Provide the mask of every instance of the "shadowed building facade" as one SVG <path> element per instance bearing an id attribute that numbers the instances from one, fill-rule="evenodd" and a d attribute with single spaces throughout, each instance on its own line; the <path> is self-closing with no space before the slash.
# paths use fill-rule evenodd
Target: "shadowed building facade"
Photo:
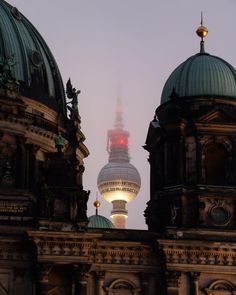
<path id="1" fill-rule="evenodd" d="M 103 228 L 94 229 L 88 228 L 87 207 L 89 192 L 84 190 L 82 180 L 84 169 L 84 159 L 89 153 L 84 143 L 85 137 L 81 130 L 78 103 L 79 92 L 72 85 L 70 79 L 67 83 L 65 95 L 64 86 L 56 62 L 45 42 L 35 28 L 18 10 L 4 1 L 0 1 L 0 130 L 0 295 L 13 294 L 18 295 L 33 294 L 64 295 L 107 294 L 141 294 L 151 279 L 154 285 L 156 275 L 160 271 L 158 259 L 152 245 L 152 234 L 133 231 L 121 231 L 110 228 L 104 229 L 104 218 L 95 217 L 95 226 L 102 220 Z"/>
<path id="2" fill-rule="evenodd" d="M 150 124 L 145 148 L 149 151 L 149 158 L 151 170 L 151 196 L 145 215 L 149 230 L 160 233 L 162 238 L 157 241 L 166 260 L 166 280 L 167 294 L 195 295 L 212 294 L 236 294 L 235 243 L 236 210 L 235 206 L 236 180 L 236 144 L 235 140 L 236 122 L 236 71 L 231 65 L 219 57 L 213 56 L 205 52 L 203 39 L 207 34 L 207 29 L 202 26 L 196 32 L 202 38 L 200 53 L 190 57 L 175 69 L 168 79 L 163 89 L 160 106 L 156 109 L 155 118 Z"/>
<path id="3" fill-rule="evenodd" d="M 81 130 L 78 103 L 78 92 L 68 80 L 66 87 L 66 96 L 58 68 L 52 54 L 41 36 L 29 21 L 17 10 L 4 1 L 0 1 L 0 185 L 0 295 L 155 295 L 171 295 L 236 294 L 235 206 L 236 151 L 236 75 L 233 67 L 221 59 L 205 53 L 203 40 L 201 44 L 201 52 L 187 60 L 174 71 L 164 87 L 161 105 L 157 108 L 155 118 L 150 124 L 145 148 L 149 151 L 149 158 L 151 169 L 151 197 L 145 212 L 149 231 L 113 229 L 106 219 L 94 216 L 95 223 L 90 228 L 87 216 L 87 203 L 90 192 L 83 189 L 84 158 L 90 153 L 84 144 L 85 137 Z"/>

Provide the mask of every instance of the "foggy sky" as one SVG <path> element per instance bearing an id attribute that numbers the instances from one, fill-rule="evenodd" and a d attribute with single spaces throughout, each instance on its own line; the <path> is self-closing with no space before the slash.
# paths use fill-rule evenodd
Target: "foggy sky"
<path id="1" fill-rule="evenodd" d="M 204 11 L 204 24 L 209 28 L 209 34 L 205 42 L 206 51 L 223 58 L 236 67 L 236 0 L 79 0 L 9 0 L 9 3 L 18 8 L 35 26 L 47 42 L 55 57 L 59 66 L 64 82 L 70 77 L 73 85 L 81 90 L 79 98 L 79 108 L 82 119 L 82 130 L 86 137 L 85 143 L 90 152 L 90 156 L 85 160 L 84 188 L 91 191 L 88 214 L 93 215 L 95 211 L 91 204 L 95 201 L 97 176 L 100 170 L 108 162 L 108 155 L 106 151 L 106 136 L 107 130 L 113 128 L 116 101 L 118 93 L 118 85 L 121 85 L 121 96 L 123 103 L 125 128 L 130 132 L 130 149 L 131 163 L 139 170 L 142 180 L 142 187 L 136 200 L 128 205 L 129 214 L 128 223 L 128 228 L 146 228 L 143 212 L 149 199 L 149 166 L 147 161 L 148 155 L 142 147 L 145 143 L 149 123 L 153 118 L 155 110 L 159 103 L 161 92 L 166 80 L 177 65 L 199 51 L 199 39 L 195 33 L 200 21 L 200 12 Z M 102 200 L 102 205 L 98 213 L 110 217 L 111 205 Z"/>

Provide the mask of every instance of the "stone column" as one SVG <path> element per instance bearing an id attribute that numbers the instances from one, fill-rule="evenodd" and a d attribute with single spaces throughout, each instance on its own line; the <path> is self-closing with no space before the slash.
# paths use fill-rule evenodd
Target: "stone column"
<path id="1" fill-rule="evenodd" d="M 77 265 L 74 265 L 73 274 L 74 279 L 73 280 L 73 290 L 72 294 L 75 295 L 87 295 L 87 280 L 88 272 L 90 268 L 90 265 L 83 264 L 79 265 L 75 264 Z"/>
<path id="2" fill-rule="evenodd" d="M 236 183 L 236 136 L 233 136 L 232 139 L 232 185 L 235 185 Z"/>
<path id="3" fill-rule="evenodd" d="M 36 267 L 36 281 L 37 279 L 36 286 L 36 295 L 46 295 L 49 288 L 49 274 L 51 270 L 52 266 L 51 264 L 41 264 Z"/>
<path id="4" fill-rule="evenodd" d="M 191 294 L 198 295 L 199 295 L 199 277 L 201 275 L 197 272 L 191 272 L 190 276 L 191 276 L 192 283 L 192 287 L 193 293 Z"/>
<path id="5" fill-rule="evenodd" d="M 149 275 L 144 273 L 141 273 L 140 278 L 140 280 L 141 284 L 140 284 L 142 287 L 142 294 L 145 295 L 149 295 L 149 291 L 150 279 Z"/>
<path id="6" fill-rule="evenodd" d="M 179 180 L 182 184 L 186 182 L 185 176 L 186 176 L 185 170 L 186 166 L 186 159 L 185 142 L 185 138 L 182 134 L 179 138 L 179 163 L 180 171 Z"/>
<path id="7" fill-rule="evenodd" d="M 97 271 L 95 272 L 96 280 L 96 295 L 102 295 L 106 294 L 104 292 L 104 286 L 105 272 L 103 271 Z"/>
<path id="8" fill-rule="evenodd" d="M 167 140 L 165 137 L 164 149 L 163 153 L 164 157 L 164 179 L 163 183 L 165 187 L 168 183 L 168 145 L 166 141 Z"/>
<path id="9" fill-rule="evenodd" d="M 203 154 L 203 150 L 204 138 L 201 136 L 197 137 L 197 157 L 196 161 L 197 169 L 197 182 L 201 184 L 205 184 L 206 183 L 205 168 L 205 158 Z"/>
<path id="10" fill-rule="evenodd" d="M 173 271 L 168 271 L 166 274 L 167 293 L 169 295 L 181 295 L 179 291 L 181 282 L 181 272 Z"/>

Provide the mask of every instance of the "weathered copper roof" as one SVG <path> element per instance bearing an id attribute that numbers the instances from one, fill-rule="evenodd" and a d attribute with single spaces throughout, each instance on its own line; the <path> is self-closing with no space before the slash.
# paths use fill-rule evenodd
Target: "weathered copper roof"
<path id="1" fill-rule="evenodd" d="M 170 100 L 170 96 L 173 91 L 174 90 L 178 97 L 188 97 L 211 96 L 231 97 L 236 98 L 236 70 L 228 63 L 224 60 L 218 57 L 205 53 L 199 53 L 189 58 L 184 62 L 177 67 L 172 73 L 166 82 L 162 92 L 161 101 L 161 105 L 169 100 Z"/>
<path id="2" fill-rule="evenodd" d="M 56 62 L 49 48 L 44 40 L 32 24 L 19 12 L 17 8 L 13 7 L 5 1 L 0 1 L 0 61 L 3 61 L 12 56 L 15 64 L 12 68 L 12 73 L 20 83 L 20 93 L 23 95 L 41 102 L 51 107 L 64 113 L 66 112 L 65 97 L 62 79 Z"/>
<path id="3" fill-rule="evenodd" d="M 114 224 L 108 219 L 106 217 L 99 215 L 93 215 L 89 217 L 89 221 L 88 226 L 90 228 L 99 228 L 108 229 L 115 228 Z"/>

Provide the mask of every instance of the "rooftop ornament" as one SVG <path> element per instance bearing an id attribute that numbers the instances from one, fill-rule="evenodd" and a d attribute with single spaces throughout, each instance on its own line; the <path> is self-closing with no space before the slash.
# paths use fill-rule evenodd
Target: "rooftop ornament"
<path id="1" fill-rule="evenodd" d="M 98 201 L 98 197 L 96 197 L 96 200 L 93 204 L 96 209 L 96 215 L 98 215 L 98 209 L 101 205 L 102 204 Z"/>
<path id="2" fill-rule="evenodd" d="M 81 91 L 80 90 L 76 90 L 76 88 L 73 88 L 70 78 L 68 79 L 66 86 L 66 91 L 67 97 L 70 101 L 67 104 L 67 108 L 70 112 L 70 119 L 74 121 L 79 121 L 80 123 L 80 119 L 78 107 L 78 95 L 79 95 Z"/>
<path id="3" fill-rule="evenodd" d="M 19 83 L 15 78 L 13 74 L 13 69 L 16 64 L 14 60 L 14 56 L 12 55 L 8 57 L 4 59 L 4 58 L 0 60 L 0 87 L 11 90 L 17 90 L 19 86 Z"/>
<path id="4" fill-rule="evenodd" d="M 207 27 L 203 26 L 203 14 L 201 11 L 201 20 L 200 27 L 198 27 L 197 31 L 196 29 L 196 34 L 201 38 L 200 47 L 200 53 L 205 53 L 204 42 L 204 38 L 208 35 L 208 31 Z"/>
<path id="5" fill-rule="evenodd" d="M 54 139 L 55 145 L 55 146 L 57 149 L 58 153 L 62 153 L 62 149 L 64 148 L 65 144 L 65 140 L 62 136 L 60 132 L 59 133 Z"/>

